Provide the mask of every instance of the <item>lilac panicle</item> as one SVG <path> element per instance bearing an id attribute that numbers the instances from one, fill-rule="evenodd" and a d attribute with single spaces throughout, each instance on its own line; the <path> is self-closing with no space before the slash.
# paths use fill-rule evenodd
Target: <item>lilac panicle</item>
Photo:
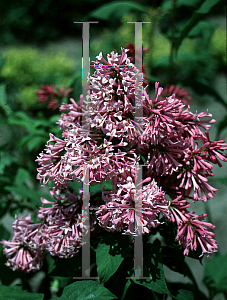
<path id="1" fill-rule="evenodd" d="M 37 160 L 41 166 L 38 170 L 38 178 L 45 186 L 50 179 L 54 181 L 54 189 L 65 189 L 69 181 L 75 180 L 83 182 L 85 178 L 85 172 L 89 172 L 89 184 L 93 185 L 111 179 L 113 187 L 112 193 L 103 192 L 104 205 L 100 206 L 96 213 L 99 225 L 109 231 L 119 230 L 126 234 L 135 234 L 133 225 L 133 221 L 136 217 L 136 202 L 134 198 L 147 193 L 152 194 L 155 185 L 160 190 L 161 198 L 152 197 L 153 201 L 142 200 L 143 208 L 142 212 L 143 216 L 142 226 L 144 234 L 149 232 L 149 228 L 160 225 L 160 215 L 175 223 L 179 217 L 178 208 L 172 208 L 174 201 L 180 197 L 186 202 L 183 218 L 189 220 L 187 209 L 190 205 L 185 199 L 199 200 L 206 201 L 214 196 L 216 189 L 208 184 L 208 177 L 213 175 L 212 170 L 213 164 L 221 165 L 220 161 L 227 161 L 227 156 L 223 152 L 227 147 L 224 141 L 211 142 L 209 136 L 209 128 L 215 121 L 209 112 L 192 113 L 189 106 L 184 107 L 191 99 L 183 88 L 171 86 L 164 89 L 160 87 L 158 82 L 155 83 L 155 94 L 152 100 L 147 92 L 147 87 L 143 88 L 143 76 L 127 56 L 128 49 L 121 49 L 120 55 L 113 50 L 105 59 L 101 52 L 94 63 L 95 73 L 88 78 L 89 88 L 86 101 L 81 94 L 79 105 L 71 98 L 71 104 L 63 103 L 59 110 L 68 110 L 68 113 L 63 113 L 58 123 L 63 133 L 63 140 L 58 140 L 51 136 L 55 144 L 48 143 L 46 153 L 42 153 Z M 137 177 L 136 167 L 143 156 L 145 167 L 145 178 L 150 177 L 153 181 L 139 189 L 135 189 L 135 181 Z M 136 92 L 141 95 L 139 104 L 143 106 L 143 118 L 135 117 L 135 100 Z M 186 249 L 184 254 L 188 254 L 188 249 L 194 250 L 196 246 L 189 246 L 178 236 L 179 243 Z M 131 184 L 131 194 L 122 188 Z M 196 230 L 198 238 L 195 243 L 204 246 Z M 164 195 L 169 195 L 172 200 L 167 202 Z M 82 125 L 82 120 L 86 117 L 87 123 Z M 197 147 L 199 143 L 203 143 L 201 147 Z"/>
<path id="2" fill-rule="evenodd" d="M 45 250 L 54 256 L 69 258 L 75 255 L 83 244 L 82 239 L 83 232 L 89 229 L 83 227 L 82 216 L 82 196 L 70 192 L 68 186 L 70 182 L 77 181 L 92 185 L 111 180 L 112 190 L 102 192 L 102 205 L 90 203 L 95 210 L 90 214 L 90 227 L 93 234 L 102 228 L 110 232 L 119 231 L 124 234 L 137 235 L 134 225 L 135 221 L 142 226 L 142 233 L 149 233 L 152 228 L 162 225 L 164 221 L 176 223 L 177 227 L 176 241 L 183 247 L 185 255 L 199 247 L 203 254 L 210 255 L 217 250 L 217 243 L 214 239 L 214 225 L 203 221 L 206 215 L 197 215 L 189 209 L 191 202 L 204 201 L 214 197 L 216 189 L 208 183 L 208 178 L 214 175 L 212 171 L 213 164 L 221 165 L 221 161 L 227 162 L 227 156 L 224 152 L 227 148 L 225 141 L 210 141 L 209 128 L 215 121 L 209 112 L 192 113 L 189 106 L 184 105 L 191 100 L 183 89 L 171 86 L 163 90 L 159 83 L 155 82 L 155 96 L 151 99 L 144 84 L 143 76 L 127 56 L 128 49 L 121 49 L 120 55 L 113 50 L 105 59 L 101 52 L 94 63 L 94 74 L 88 78 L 89 90 L 85 100 L 80 95 L 80 104 L 70 98 L 70 104 L 62 103 L 59 111 L 63 112 L 57 123 L 62 131 L 62 139 L 51 134 L 44 151 L 40 153 L 36 160 L 39 165 L 37 178 L 43 186 L 49 186 L 54 202 L 41 198 L 43 204 L 38 213 L 38 223 L 34 224 L 29 217 L 16 219 L 13 226 L 14 234 L 11 242 L 1 241 L 8 260 L 7 264 L 15 270 L 31 271 L 40 268 Z M 135 184 L 138 179 L 137 173 L 142 163 L 144 167 L 142 182 Z M 143 117 L 138 117 L 135 112 L 142 105 Z"/>

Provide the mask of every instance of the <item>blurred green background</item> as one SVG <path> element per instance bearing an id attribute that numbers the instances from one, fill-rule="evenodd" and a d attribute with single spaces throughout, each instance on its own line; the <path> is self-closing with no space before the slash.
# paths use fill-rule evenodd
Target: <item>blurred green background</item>
<path id="1" fill-rule="evenodd" d="M 108 53 L 114 49 L 119 53 L 121 48 L 134 41 L 134 24 L 127 24 L 128 21 L 146 21 L 152 24 L 143 24 L 143 46 L 150 49 L 144 56 L 145 70 L 149 84 L 148 92 L 153 96 L 154 84 L 158 80 L 162 87 L 171 84 L 185 87 L 193 98 L 193 102 L 190 106 L 193 112 L 210 110 L 217 122 L 211 129 L 211 139 L 227 139 L 226 60 L 226 1 L 184 0 L 144 1 L 110 1 L 96 0 L 72 1 L 45 0 L 15 1 L 0 1 L 0 167 L 0 198 L 1 238 L 9 238 L 11 227 L 15 214 L 34 213 L 41 204 L 40 195 L 48 198 L 47 189 L 41 188 L 36 178 L 36 157 L 43 150 L 51 132 L 60 138 L 62 134 L 55 123 L 60 115 L 59 111 L 48 109 L 46 103 L 40 103 L 36 93 L 41 84 L 71 87 L 74 91 L 69 95 L 79 102 L 79 96 L 82 92 L 82 25 L 73 21 L 99 21 L 99 24 L 90 24 L 90 50 L 91 62 L 101 52 Z M 209 182 L 219 189 L 214 198 L 207 204 L 197 202 L 194 206 L 197 213 L 210 212 L 210 219 L 216 226 L 215 232 L 221 254 L 227 253 L 227 242 L 225 230 L 227 226 L 226 216 L 227 210 L 227 168 L 224 163 L 223 168 L 214 167 L 215 177 Z M 188 258 L 192 270 L 202 290 L 208 295 L 208 291 L 203 282 L 203 268 L 198 261 Z M 15 279 L 21 277 L 5 267 L 1 268 L 0 279 L 4 285 L 12 284 Z M 182 276 L 173 275 L 166 267 L 166 276 L 171 280 L 188 281 Z M 39 286 L 33 282 L 33 290 L 37 291 Z M 5 259 L 1 254 L 0 261 L 2 266 Z M 215 299 L 222 299 L 222 295 L 218 293 Z M 62 101 L 69 101 L 69 97 L 64 97 Z"/>

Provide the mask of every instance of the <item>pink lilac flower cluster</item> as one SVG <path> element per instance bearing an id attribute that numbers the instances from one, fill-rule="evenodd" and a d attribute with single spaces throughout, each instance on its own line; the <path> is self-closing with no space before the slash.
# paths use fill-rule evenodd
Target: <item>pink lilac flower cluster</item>
<path id="1" fill-rule="evenodd" d="M 80 104 L 71 99 L 71 104 L 62 103 L 60 110 L 69 112 L 62 114 L 58 122 L 62 132 L 62 140 L 51 134 L 45 150 L 38 156 L 37 161 L 39 165 L 37 178 L 45 186 L 49 186 L 51 195 L 56 199 L 54 203 L 42 198 L 43 205 L 38 212 L 38 224 L 32 223 L 30 218 L 20 219 L 15 222 L 20 225 L 20 231 L 16 230 L 12 242 L 2 241 L 10 264 L 16 269 L 32 270 L 38 265 L 36 251 L 49 251 L 53 256 L 68 257 L 75 255 L 81 246 L 83 224 L 81 217 L 82 198 L 69 191 L 68 183 L 76 181 L 92 185 L 111 180 L 113 189 L 109 191 L 102 190 L 102 205 L 91 203 L 95 210 L 90 214 L 91 230 L 95 231 L 100 227 L 110 232 L 117 231 L 130 235 L 136 235 L 135 222 L 142 228 L 142 233 L 149 233 L 151 229 L 161 225 L 165 222 L 174 222 L 177 227 L 176 241 L 184 248 L 184 254 L 188 255 L 190 250 L 200 249 L 203 254 L 210 255 L 217 250 L 217 243 L 214 239 L 213 225 L 204 221 L 206 214 L 198 215 L 190 210 L 191 202 L 204 201 L 214 197 L 216 189 L 208 184 L 208 177 L 213 176 L 212 170 L 213 164 L 221 165 L 221 161 L 227 161 L 227 155 L 222 151 L 227 150 L 227 145 L 224 140 L 210 141 L 208 129 L 215 121 L 209 112 L 191 113 L 189 105 L 186 109 L 183 99 L 178 99 L 175 94 L 163 98 L 163 90 L 156 81 L 154 99 L 149 98 L 147 87 L 143 89 L 143 76 L 127 56 L 128 49 L 121 49 L 121 55 L 113 51 L 104 59 L 101 52 L 94 63 L 95 73 L 88 78 L 89 88 L 86 100 L 80 95 Z M 135 184 L 139 179 L 138 172 L 143 166 L 144 171 L 141 182 Z M 140 104 L 142 108 L 142 117 L 135 113 Z M 19 259 L 17 252 L 21 251 Z"/>
<path id="2" fill-rule="evenodd" d="M 60 89 L 56 86 L 52 85 L 49 86 L 41 84 L 41 90 L 38 90 L 36 93 L 38 98 L 41 103 L 46 103 L 47 101 L 47 108 L 50 109 L 54 110 L 58 109 L 60 104 L 61 104 L 63 98 L 67 96 L 71 93 L 73 89 L 71 88 L 67 89 L 63 84 Z"/>
<path id="3" fill-rule="evenodd" d="M 31 219 L 31 215 L 27 216 L 25 215 L 24 219 L 22 218 L 17 218 L 13 224 L 13 233 L 14 231 L 13 237 L 11 241 L 7 241 L 3 240 L 2 243 L 4 247 L 4 253 L 8 259 L 6 265 L 10 267 L 14 270 L 20 270 L 28 272 L 32 270 L 37 270 L 40 268 L 42 260 L 44 256 L 44 252 L 43 250 L 42 243 L 40 244 L 41 237 L 40 224 L 34 224 Z"/>
<path id="4" fill-rule="evenodd" d="M 17 218 L 13 224 L 13 236 L 12 241 L 2 241 L 4 248 L 4 252 L 8 259 L 6 265 L 11 267 L 14 270 L 20 270 L 28 272 L 39 269 L 45 254 L 45 250 L 50 252 L 51 256 L 57 256 L 61 258 L 69 258 L 74 256 L 82 245 L 82 233 L 83 229 L 82 220 L 82 190 L 79 190 L 80 194 L 72 193 L 67 189 L 61 194 L 60 190 L 53 190 L 49 192 L 55 202 L 50 201 L 44 198 L 40 198 L 43 204 L 38 211 L 37 218 L 38 223 L 33 222 L 30 215 L 23 218 Z M 92 232 L 95 228 L 97 223 L 94 213 L 90 211 L 90 229 Z M 85 233 L 88 228 L 86 228 Z"/>
<path id="5" fill-rule="evenodd" d="M 125 184 L 118 184 L 118 189 L 116 189 L 111 193 L 103 193 L 103 198 L 106 203 L 105 205 L 101 205 L 99 210 L 95 213 L 97 214 L 100 226 L 104 227 L 107 231 L 122 231 L 123 234 L 136 235 L 135 228 L 135 220 L 138 225 L 142 227 L 142 233 L 149 233 L 149 227 L 155 227 L 159 225 L 160 221 L 158 217 L 159 213 L 168 218 L 169 210 L 169 206 L 164 196 L 166 194 L 159 188 L 154 180 L 148 184 L 139 189 L 136 188 L 132 177 L 127 177 L 127 180 Z M 141 213 L 143 217 L 140 219 L 139 213 Z M 150 181 L 150 177 L 149 179 L 146 181 Z M 142 207 L 142 210 L 138 207 Z"/>

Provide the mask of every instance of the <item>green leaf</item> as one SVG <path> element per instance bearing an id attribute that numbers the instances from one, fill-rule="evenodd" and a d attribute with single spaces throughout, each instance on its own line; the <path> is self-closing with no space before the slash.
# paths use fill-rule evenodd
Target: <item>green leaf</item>
<path id="1" fill-rule="evenodd" d="M 146 161 L 146 160 L 142 154 L 139 154 L 139 155 L 145 165 Z"/>
<path id="2" fill-rule="evenodd" d="M 56 299 L 63 300 L 82 300 L 80 299 L 87 300 L 91 300 L 89 299 L 96 300 L 108 300 L 117 299 L 117 297 L 104 287 L 100 286 L 99 283 L 91 280 L 84 280 L 82 281 L 78 281 L 65 287 L 63 291 L 62 296 L 60 297 L 53 298 L 53 300 L 58 300 Z"/>
<path id="3" fill-rule="evenodd" d="M 9 166 L 13 163 L 17 161 L 17 158 L 9 153 L 10 152 L 4 151 L 0 151 L 0 175 L 4 174 L 4 172 L 5 168 Z"/>
<path id="4" fill-rule="evenodd" d="M 4 201 L 1 201 L 0 204 L 0 218 L 4 216 L 8 209 L 10 205 L 10 201 L 6 201 L 8 200 Z"/>
<path id="5" fill-rule="evenodd" d="M 5 63 L 5 60 L 1 54 L 0 57 L 0 68 L 1 70 Z"/>
<path id="6" fill-rule="evenodd" d="M 56 268 L 56 264 L 54 258 L 50 255 L 49 251 L 45 257 L 46 260 L 48 265 L 48 273 L 46 274 L 49 274 Z"/>
<path id="7" fill-rule="evenodd" d="M 44 119 L 37 119 L 37 120 L 30 117 L 24 112 L 20 111 L 18 111 L 8 118 L 8 123 L 12 125 L 16 125 L 24 127 L 28 132 L 34 134 L 32 135 L 46 137 L 46 131 L 43 127 L 46 127 L 50 125 L 49 121 L 48 121 Z M 41 126 L 42 126 L 42 128 L 37 128 Z"/>
<path id="8" fill-rule="evenodd" d="M 196 8 L 200 2 L 199 0 L 180 0 L 176 1 L 176 6 L 177 8 L 183 6 L 189 7 L 193 7 Z M 172 10 L 173 6 L 173 4 L 172 0 L 167 0 L 163 1 L 163 2 L 161 6 L 163 12 L 168 10 Z"/>
<path id="9" fill-rule="evenodd" d="M 22 287 L 17 286 L 13 286 L 9 287 L 8 286 L 0 285 L 0 299 L 3 300 L 43 300 L 44 296 L 44 294 L 32 293 L 22 290 Z"/>
<path id="10" fill-rule="evenodd" d="M 135 244 L 131 242 L 127 245 L 129 245 L 129 252 L 126 245 L 125 244 L 124 249 L 127 249 L 127 257 L 125 257 L 119 268 L 117 270 L 104 285 L 108 289 L 112 292 L 120 299 L 124 298 L 124 297 L 128 298 L 128 290 L 132 283 L 130 279 L 128 279 L 131 274 L 133 274 L 134 261 L 133 256 L 133 249 L 132 244 Z M 140 288 L 141 287 L 133 283 L 133 285 Z"/>
<path id="11" fill-rule="evenodd" d="M 3 240 L 7 240 L 9 239 L 11 234 L 10 233 L 4 226 L 3 224 L 0 224 L 0 241 Z M 1 255 L 2 245 L 0 242 L 0 257 Z"/>
<path id="12" fill-rule="evenodd" d="M 164 55 L 160 57 L 158 57 L 158 58 L 154 60 L 153 64 L 153 68 L 160 68 L 158 67 L 168 68 L 169 64 L 169 55 Z"/>
<path id="13" fill-rule="evenodd" d="M 0 181 L 2 184 L 3 182 L 5 186 L 5 184 L 10 184 L 11 182 L 11 178 L 10 177 L 6 177 L 0 176 Z"/>
<path id="14" fill-rule="evenodd" d="M 58 114 L 51 116 L 49 119 L 50 122 L 56 124 L 56 123 L 61 116 L 61 114 Z"/>
<path id="15" fill-rule="evenodd" d="M 8 115 L 12 114 L 12 110 L 8 104 L 7 103 L 6 85 L 4 84 L 0 84 L 0 108 L 1 106 L 3 110 L 4 110 L 6 115 L 8 116 Z"/>
<path id="16" fill-rule="evenodd" d="M 184 299 L 190 300 L 194 300 L 194 296 L 192 291 L 180 289 L 179 291 L 178 289 L 178 292 L 176 296 L 173 296 L 172 294 L 172 298 L 178 300 L 186 300 Z"/>
<path id="17" fill-rule="evenodd" d="M 157 293 L 164 294 L 170 294 L 170 291 L 168 289 L 165 278 L 162 260 L 160 242 L 156 239 L 154 243 L 152 244 L 147 244 L 145 249 L 144 250 L 145 254 L 144 252 L 143 276 L 146 277 L 151 277 L 151 279 L 136 279 L 132 278 L 132 279 L 135 283 L 143 286 Z"/>
<path id="18" fill-rule="evenodd" d="M 203 1 L 199 9 L 198 9 L 194 12 L 192 16 L 181 30 L 180 33 L 180 35 L 175 42 L 175 49 L 177 52 L 184 38 L 188 36 L 189 32 L 191 31 L 194 26 L 198 24 L 198 22 L 205 18 L 216 6 L 225 2 L 222 0 L 207 0 Z"/>
<path id="19" fill-rule="evenodd" d="M 169 282 L 168 285 L 169 289 L 171 292 L 172 299 L 181 300 L 192 300 L 196 299 L 201 300 L 206 300 L 208 299 L 206 295 L 205 295 L 192 284 L 188 283 L 174 282 Z"/>
<path id="20" fill-rule="evenodd" d="M 8 122 L 9 124 L 13 125 L 17 125 L 22 126 L 29 129 L 34 128 L 34 120 L 33 120 L 26 115 L 27 114 L 21 111 L 18 111 L 13 114 L 13 116 L 9 117 Z"/>
<path id="21" fill-rule="evenodd" d="M 112 190 L 112 183 L 111 185 L 112 180 L 110 179 L 107 180 L 101 183 L 97 184 L 93 186 L 90 186 L 90 191 L 93 195 L 94 194 L 102 192 L 102 187 L 105 186 L 104 190 L 106 191 L 108 190 Z"/>
<path id="22" fill-rule="evenodd" d="M 18 186 L 23 185 L 21 184 L 25 183 L 26 180 L 30 178 L 30 174 L 29 173 L 26 169 L 22 168 L 19 168 L 17 171 L 14 182 L 15 185 Z"/>
<path id="23" fill-rule="evenodd" d="M 22 198 L 31 199 L 31 203 L 33 203 L 38 207 L 42 205 L 42 203 L 40 199 L 43 195 L 44 194 L 31 189 L 28 189 L 26 186 L 22 185 L 20 186 L 5 186 L 4 189 L 10 192 L 12 192 L 22 197 Z"/>
<path id="24" fill-rule="evenodd" d="M 98 19 L 105 20 L 112 19 L 114 15 L 114 19 L 121 19 L 123 16 L 131 11 L 134 11 L 147 13 L 147 7 L 131 1 L 115 1 L 117 2 L 113 2 L 106 4 L 105 4 L 95 10 L 91 12 L 89 16 Z"/>
<path id="25" fill-rule="evenodd" d="M 29 134 L 24 136 L 19 140 L 18 145 L 20 147 L 27 143 L 31 138 L 31 135 Z"/>
<path id="26" fill-rule="evenodd" d="M 205 15 L 209 13 L 210 13 L 211 10 L 218 4 L 222 2 L 223 3 L 225 3 L 221 0 L 206 0 L 204 1 L 203 1 L 201 6 L 196 12 L 197 14 L 201 14 Z"/>
<path id="27" fill-rule="evenodd" d="M 200 2 L 200 0 L 178 0 L 176 4 L 178 6 L 176 7 L 185 6 L 190 7 L 194 7 L 196 8 Z"/>
<path id="28" fill-rule="evenodd" d="M 80 71 L 76 73 L 70 78 L 70 79 L 67 85 L 68 88 L 70 88 L 74 86 L 74 83 L 75 85 L 77 81 L 81 80 L 81 84 L 82 82 L 82 72 Z"/>
<path id="29" fill-rule="evenodd" d="M 121 264 L 124 259 L 123 256 L 122 258 L 123 253 L 122 251 L 124 246 L 126 246 L 128 238 L 124 237 L 120 239 L 122 240 L 115 239 L 116 235 L 113 236 L 106 236 L 98 246 L 96 250 L 96 260 L 98 277 L 99 277 L 101 283 L 103 283 L 107 282 L 112 275 L 117 271 Z M 125 239 L 125 244 L 124 242 Z"/>
<path id="30" fill-rule="evenodd" d="M 35 149 L 39 149 L 40 147 L 40 145 L 45 145 L 46 139 L 46 137 L 40 136 L 32 136 L 28 142 L 27 143 L 28 150 L 31 151 Z"/>
<path id="31" fill-rule="evenodd" d="M 70 181 L 68 187 L 69 185 L 69 188 L 73 189 L 73 191 L 77 193 L 79 196 L 79 189 L 82 190 L 82 186 L 83 187 L 81 182 L 77 182 L 75 179 L 74 181 Z"/>
<path id="32" fill-rule="evenodd" d="M 227 292 L 227 253 L 224 255 L 220 256 L 216 256 L 206 263 L 204 271 L 204 282 L 206 285 L 212 296 L 220 292 Z"/>
<path id="33" fill-rule="evenodd" d="M 202 47 L 208 49 L 206 48 L 210 46 L 209 45 L 211 37 L 218 25 L 218 24 L 213 23 L 209 22 L 201 21 L 189 32 L 189 37 L 196 38 L 201 37 L 203 40 Z"/>

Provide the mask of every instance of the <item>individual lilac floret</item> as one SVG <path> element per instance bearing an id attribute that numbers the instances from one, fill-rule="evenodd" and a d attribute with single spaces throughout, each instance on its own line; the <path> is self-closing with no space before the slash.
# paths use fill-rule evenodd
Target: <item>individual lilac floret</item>
<path id="1" fill-rule="evenodd" d="M 106 203 L 105 205 L 101 205 L 99 210 L 95 213 L 98 217 L 99 225 L 110 231 L 121 231 L 123 234 L 136 235 L 135 228 L 135 220 L 139 226 L 142 226 L 142 233 L 150 233 L 149 227 L 157 227 L 160 223 L 159 216 L 160 212 L 163 216 L 167 217 L 169 213 L 168 203 L 164 197 L 164 192 L 159 188 L 154 180 L 148 184 L 139 189 L 137 189 L 131 177 L 127 177 L 127 183 L 118 185 L 118 190 L 116 190 L 112 193 L 107 192 L 103 197 Z M 142 219 L 140 219 L 138 215 L 142 213 Z M 142 211 L 138 208 L 142 205 Z"/>

